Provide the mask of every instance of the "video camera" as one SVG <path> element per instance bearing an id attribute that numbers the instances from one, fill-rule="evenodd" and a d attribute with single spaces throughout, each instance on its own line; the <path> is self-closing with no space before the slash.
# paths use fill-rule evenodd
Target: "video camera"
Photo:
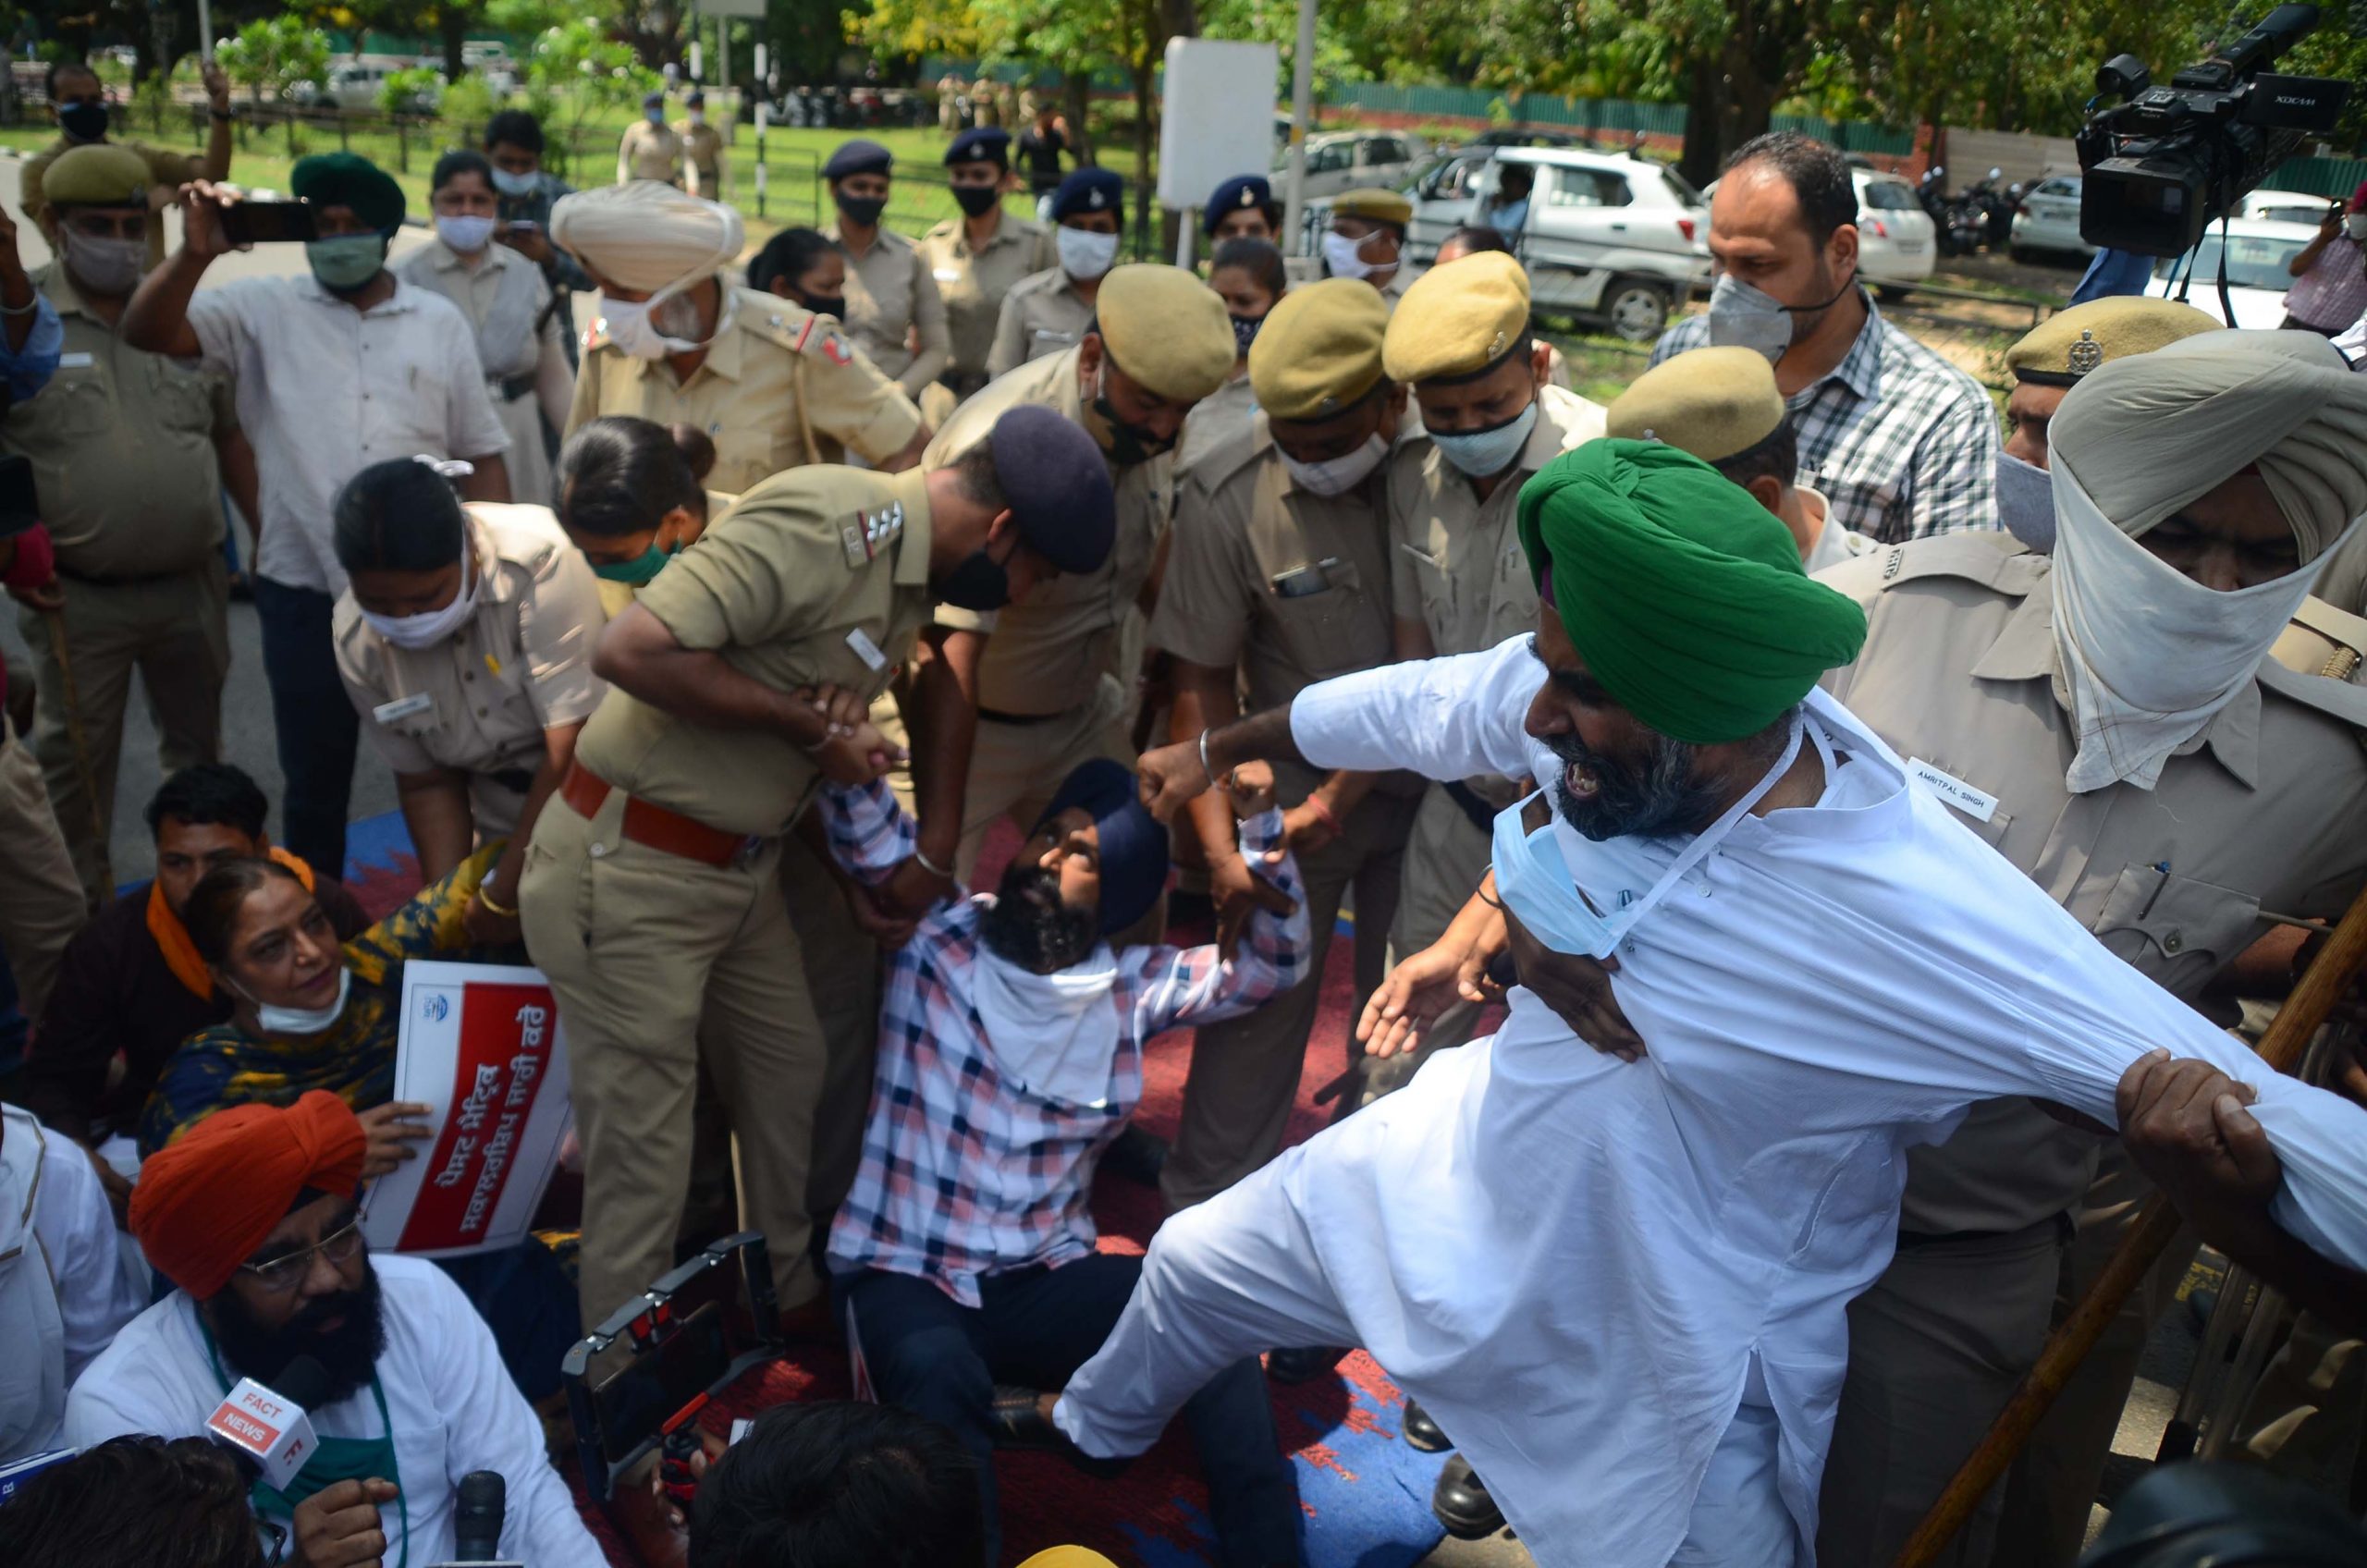
<path id="1" fill-rule="evenodd" d="M 2096 72 L 2098 97 L 2119 94 L 2128 101 L 2092 115 L 2075 139 L 2084 179 L 2079 230 L 2089 243 L 2145 255 L 2177 257 L 2196 247 L 2208 223 L 2224 215 L 2299 146 L 2304 133 L 2332 130 L 2348 100 L 2351 84 L 2339 80 L 2280 75 L 2263 70 L 2319 25 L 2320 8 L 2313 4 L 2281 5 L 2228 49 L 2178 71 L 2167 87 L 2152 86 L 2149 68 L 2132 54 L 2116 55 Z"/>

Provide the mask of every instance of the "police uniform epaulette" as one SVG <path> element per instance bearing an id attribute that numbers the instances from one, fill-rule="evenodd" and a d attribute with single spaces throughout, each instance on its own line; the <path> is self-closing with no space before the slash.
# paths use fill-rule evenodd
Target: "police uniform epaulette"
<path id="1" fill-rule="evenodd" d="M 2270 657 L 2280 666 L 2299 673 L 2345 682 L 2360 682 L 2363 662 L 2367 662 L 2367 619 L 2313 596 L 2307 598 L 2272 648 Z"/>
<path id="2" fill-rule="evenodd" d="M 855 510 L 840 519 L 839 528 L 845 564 L 851 571 L 861 571 L 901 534 L 906 518 L 901 501 L 893 501 L 883 507 Z"/>
<path id="3" fill-rule="evenodd" d="M 1854 596 L 1871 590 L 1888 590 L 1919 579 L 1945 577 L 1975 581 L 2008 597 L 2025 597 L 2044 580 L 2050 558 L 2032 553 L 2010 534 L 1996 530 L 1952 533 L 1879 547 L 1820 573 L 1821 581 Z"/>
<path id="4" fill-rule="evenodd" d="M 852 362 L 855 349 L 832 318 L 806 311 L 773 296 L 742 289 L 741 322 L 749 332 L 797 353 L 822 358 L 841 369 Z"/>

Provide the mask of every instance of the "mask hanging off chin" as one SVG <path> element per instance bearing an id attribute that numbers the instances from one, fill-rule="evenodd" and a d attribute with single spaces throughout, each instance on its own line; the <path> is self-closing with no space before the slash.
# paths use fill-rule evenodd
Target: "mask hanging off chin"
<path id="1" fill-rule="evenodd" d="M 1171 448 L 1172 437 L 1162 437 L 1146 427 L 1124 421 L 1118 413 L 1107 392 L 1108 365 L 1106 360 L 1097 377 L 1095 395 L 1085 411 L 1085 426 L 1113 465 L 1125 468 L 1146 462 Z"/>

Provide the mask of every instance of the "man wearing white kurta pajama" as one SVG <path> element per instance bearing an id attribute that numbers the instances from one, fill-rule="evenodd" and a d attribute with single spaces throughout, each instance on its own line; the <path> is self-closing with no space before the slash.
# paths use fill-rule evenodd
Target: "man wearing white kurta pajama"
<path id="1" fill-rule="evenodd" d="M 1268 715 L 1143 762 L 1161 809 L 1213 774 L 1270 750 L 1324 767 L 1407 767 L 1440 779 L 1486 771 L 1535 777 L 1559 807 L 1550 828 L 1499 823 L 1496 874 L 1505 900 L 1549 947 L 1615 956 L 1616 1003 L 1650 1049 L 1634 1064 L 1595 1052 L 1526 990 L 1495 1040 L 1435 1059 L 1411 1084 L 1162 1229 L 1111 1341 L 1068 1385 L 1057 1418 L 1088 1453 L 1139 1452 L 1207 1375 L 1269 1345 L 1360 1342 L 1453 1436 L 1541 1563 L 1608 1568 L 1808 1562 L 1821 1468 L 1846 1358 L 1846 1306 L 1889 1259 L 1907 1147 L 1944 1137 L 1975 1099 L 2033 1094 L 2110 1123 L 2122 1073 L 2158 1046 L 2256 1084 L 2255 1115 L 2285 1164 L 2273 1212 L 2304 1243 L 2353 1268 L 2367 1264 L 2367 1111 L 2262 1070 L 2241 1047 L 2128 969 L 1907 778 L 1900 759 L 1823 693 L 1808 665 L 1846 663 L 1857 648 L 1804 582 L 1784 529 L 1696 460 L 1662 446 L 1600 441 L 1557 459 L 1523 493 L 1521 534 L 1547 590 L 1538 634 L 1475 655 L 1391 667 L 1308 689 L 1279 725 Z M 1673 836 L 1581 838 L 1567 822 L 1613 778 L 1603 725 L 1690 744 L 1697 774 L 1724 768 L 1721 790 Z"/>

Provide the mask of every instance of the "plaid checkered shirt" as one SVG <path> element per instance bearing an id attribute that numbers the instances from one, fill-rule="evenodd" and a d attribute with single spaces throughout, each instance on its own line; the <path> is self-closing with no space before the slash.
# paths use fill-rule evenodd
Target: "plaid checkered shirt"
<path id="1" fill-rule="evenodd" d="M 1211 1023 L 1245 1012 L 1301 981 L 1311 967 L 1304 890 L 1295 860 L 1287 854 L 1262 874 L 1297 902 L 1288 917 L 1253 912 L 1231 962 L 1214 947 L 1134 946 L 1119 950 L 1111 1001 L 1122 1019 L 1107 1101 L 1098 1107 L 1069 1104 L 1034 1094 L 1002 1075 L 971 994 L 987 894 L 952 899 L 924 918 L 910 941 L 894 954 L 882 1007 L 877 1072 L 857 1178 L 833 1225 L 828 1251 L 833 1271 L 878 1268 L 926 1279 L 966 1307 L 980 1307 L 979 1280 L 997 1271 L 1068 1263 L 1093 1252 L 1098 1235 L 1087 1207 L 1094 1167 L 1142 1096 L 1144 1043 L 1171 1026 Z M 884 786 L 825 790 L 818 800 L 832 854 L 858 879 L 876 884 L 912 853 L 914 828 Z M 1241 846 L 1253 864 L 1284 843 L 1281 814 L 1273 810 L 1242 824 Z"/>
<path id="2" fill-rule="evenodd" d="M 1868 318 L 1857 340 L 1834 371 L 1787 399 L 1799 435 L 1800 483 L 1815 486 L 1830 499 L 1834 522 L 1887 544 L 1966 530 L 1996 530 L 2003 526 L 1995 502 L 1995 471 L 2000 447 L 1996 412 L 1989 395 L 1973 378 L 1882 318 L 1870 298 L 1865 298 Z M 1651 354 L 1650 364 L 1710 342 L 1709 319 L 1702 312 L 1665 332 Z"/>

